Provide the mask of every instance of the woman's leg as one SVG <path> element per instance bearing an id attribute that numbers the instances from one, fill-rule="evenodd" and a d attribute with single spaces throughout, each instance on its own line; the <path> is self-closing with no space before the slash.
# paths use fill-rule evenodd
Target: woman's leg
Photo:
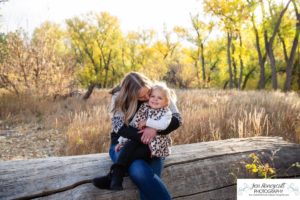
<path id="1" fill-rule="evenodd" d="M 165 158 L 159 158 L 155 157 L 154 159 L 153 157 L 149 163 L 150 166 L 153 170 L 154 174 L 155 174 L 160 177 L 161 177 L 162 169 L 163 169 L 164 161 Z"/>
<path id="2" fill-rule="evenodd" d="M 151 160 L 150 164 L 143 160 L 136 160 L 130 165 L 129 169 L 129 173 L 130 177 L 135 184 L 136 184 L 139 189 L 141 197 L 142 200 L 170 200 L 171 198 L 165 185 L 158 175 L 160 175 L 162 168 L 162 159 L 160 158 L 155 158 Z"/>

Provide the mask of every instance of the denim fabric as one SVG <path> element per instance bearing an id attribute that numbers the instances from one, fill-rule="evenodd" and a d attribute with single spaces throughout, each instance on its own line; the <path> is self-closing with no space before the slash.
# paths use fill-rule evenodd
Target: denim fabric
<path id="1" fill-rule="evenodd" d="M 163 167 L 163 158 L 153 158 L 149 163 L 143 160 L 135 160 L 130 166 L 128 170 L 129 175 L 132 181 L 135 183 L 139 190 L 140 194 L 140 200 L 171 200 L 168 190 L 163 182 L 160 178 Z M 115 151 L 115 145 L 111 145 L 109 152 L 112 161 L 115 163 L 120 153 Z"/>

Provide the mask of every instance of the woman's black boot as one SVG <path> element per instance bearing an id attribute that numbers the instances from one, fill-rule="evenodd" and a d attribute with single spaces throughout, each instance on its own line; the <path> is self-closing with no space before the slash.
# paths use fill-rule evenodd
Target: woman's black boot
<path id="1" fill-rule="evenodd" d="M 118 164 L 114 164 L 112 167 L 112 173 L 110 187 L 111 190 L 123 190 L 122 184 L 123 182 L 123 178 L 125 174 L 125 167 L 122 167 L 124 166 Z"/>
<path id="2" fill-rule="evenodd" d="M 111 168 L 109 173 L 105 176 L 97 177 L 92 180 L 93 185 L 98 188 L 101 189 L 110 189 L 110 186 L 112 178 L 112 168 Z"/>

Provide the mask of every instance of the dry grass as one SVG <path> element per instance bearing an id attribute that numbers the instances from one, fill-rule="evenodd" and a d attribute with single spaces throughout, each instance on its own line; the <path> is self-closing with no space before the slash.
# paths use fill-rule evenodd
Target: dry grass
<path id="1" fill-rule="evenodd" d="M 262 136 L 281 136 L 287 140 L 299 143 L 300 135 L 299 129 L 300 125 L 300 102 L 299 96 L 295 93 L 288 93 L 260 91 L 249 91 L 245 92 L 230 90 L 232 91 L 208 90 L 188 90 L 178 92 L 179 106 L 184 119 L 183 126 L 173 136 L 175 144 L 188 143 L 241 137 Z"/>
<path id="2" fill-rule="evenodd" d="M 294 142 L 300 143 L 300 99 L 298 94 L 294 93 L 269 92 L 265 91 L 249 91 L 245 92 L 230 90 L 177 90 L 178 106 L 181 111 L 184 121 L 183 125 L 172 134 L 173 144 L 180 144 L 223 139 L 237 137 L 266 136 L 281 136 L 287 140 Z M 110 133 L 111 125 L 108 111 L 110 102 L 110 97 L 106 90 L 100 90 L 95 92 L 91 98 L 86 102 L 74 97 L 63 100 L 54 101 L 51 99 L 39 99 L 25 95 L 18 98 L 7 94 L 0 96 L 0 118 L 2 126 L 12 126 L 31 123 L 38 124 L 46 130 L 53 129 L 60 132 L 64 141 L 60 151 L 60 155 L 74 155 L 101 152 L 107 152 L 110 141 Z"/>

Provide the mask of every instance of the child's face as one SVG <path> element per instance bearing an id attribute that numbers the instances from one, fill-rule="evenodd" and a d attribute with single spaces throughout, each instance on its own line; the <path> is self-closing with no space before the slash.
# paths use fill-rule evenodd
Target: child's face
<path id="1" fill-rule="evenodd" d="M 157 89 L 156 89 L 152 90 L 152 91 L 150 95 L 149 102 L 150 107 L 156 109 L 166 107 L 168 104 L 167 98 L 165 96 L 163 92 Z"/>

